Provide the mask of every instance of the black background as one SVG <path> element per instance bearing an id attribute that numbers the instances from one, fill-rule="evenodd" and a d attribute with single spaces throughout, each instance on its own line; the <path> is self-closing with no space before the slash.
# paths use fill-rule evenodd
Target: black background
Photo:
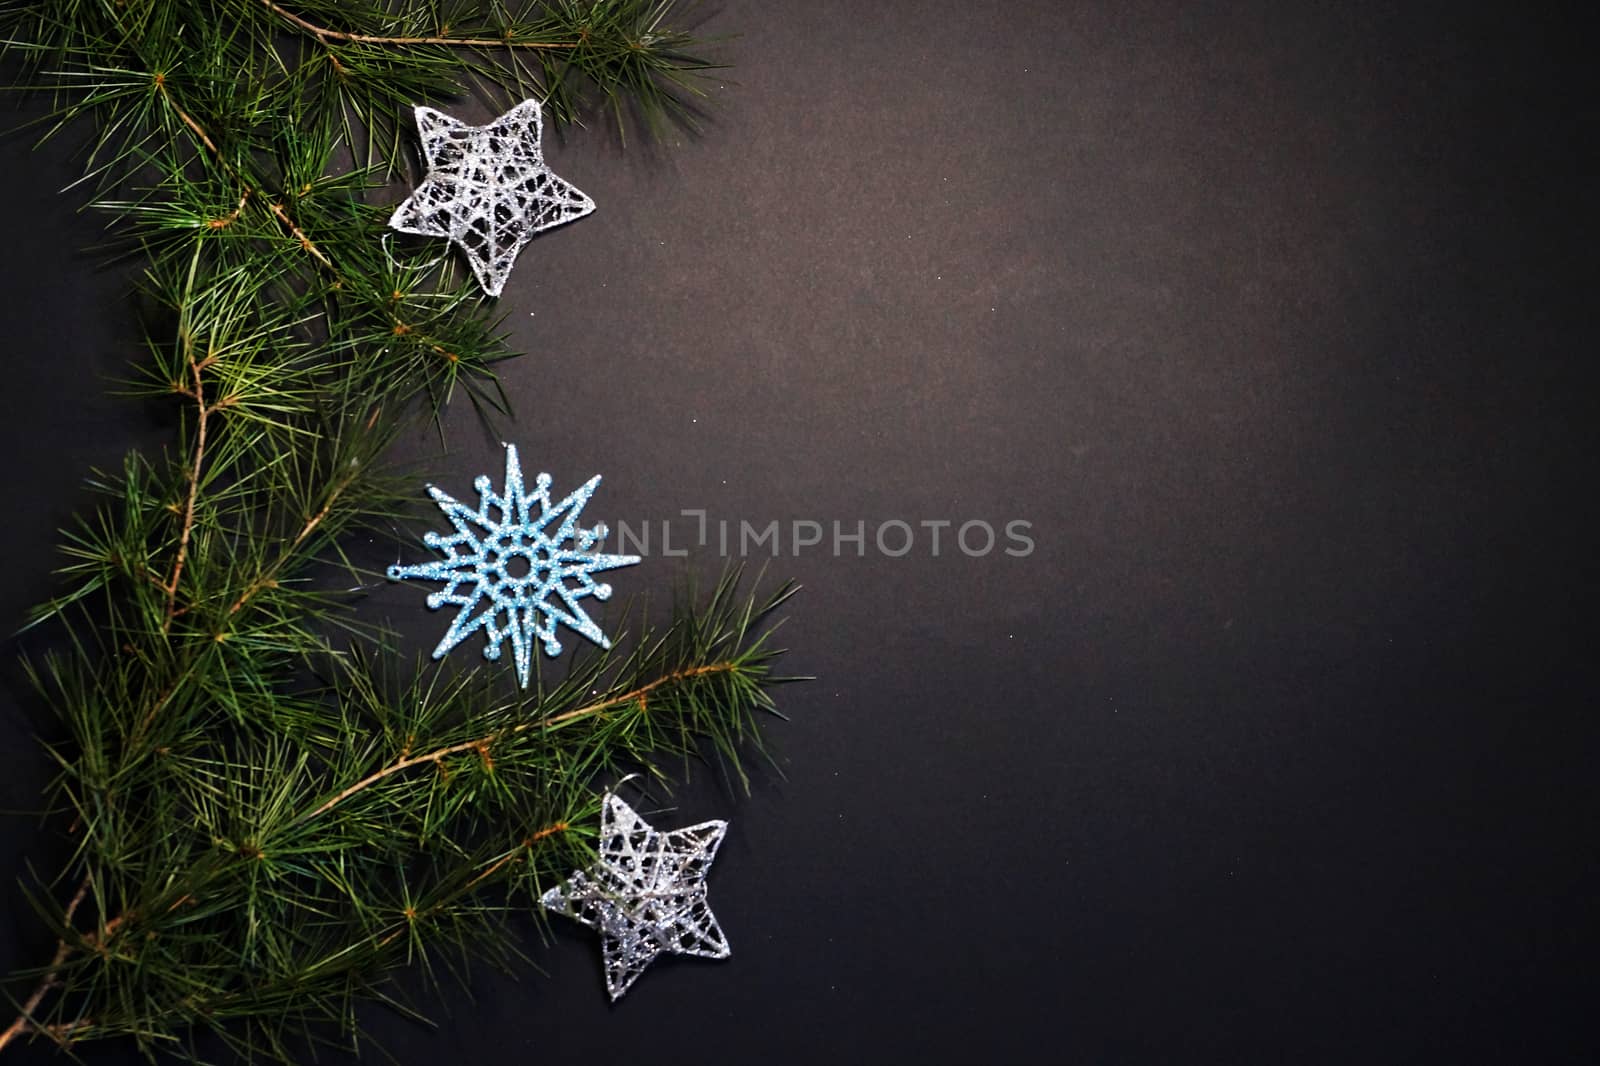
<path id="1" fill-rule="evenodd" d="M 1593 945 L 1578 937 L 1595 895 L 1591 663 L 1576 634 L 1594 580 L 1578 369 L 1593 357 L 1593 310 L 1575 280 L 1592 263 L 1593 141 L 1561 19 L 1382 4 L 724 3 L 702 29 L 737 33 L 705 133 L 674 148 L 624 150 L 596 130 L 549 143 L 552 166 L 598 201 L 598 213 L 534 242 L 501 301 L 524 357 L 504 369 L 526 463 L 568 486 L 605 474 L 589 517 L 658 523 L 692 507 L 733 522 L 1031 521 L 1032 556 L 931 554 L 925 532 L 905 559 L 813 548 L 772 565 L 807 585 L 786 632 L 791 668 L 821 679 L 786 691 L 774 736 L 786 778 L 760 774 L 748 800 L 700 775 L 661 824 L 728 816 L 733 826 L 712 877 L 712 902 L 735 949 L 730 962 L 660 961 L 617 1007 L 606 1004 L 594 937 L 571 923 L 531 950 L 549 975 L 477 973 L 471 993 L 440 1003 L 435 1033 L 374 1013 L 373 1025 L 401 1061 L 1328 1061 L 1582 1061 L 1597 1050 L 1574 1016 Z M 0 145 L 7 508 L 0 627 L 49 592 L 53 532 L 88 500 L 80 479 L 132 446 L 161 448 L 171 428 L 107 384 L 136 353 L 124 274 L 86 253 L 102 224 L 57 190 L 77 173 L 64 148 Z M 29 807 L 47 775 L 23 685 L 7 654 L 0 807 Z M 501 464 L 496 439 L 461 405 L 450 415 L 448 458 L 420 439 L 408 456 L 460 495 Z M 425 651 L 444 624 L 409 586 L 379 589 L 362 609 L 393 619 Z M 0 968 L 42 962 L 48 951 L 14 888 L 4 891 Z M 623 595 L 670 590 L 683 566 L 714 574 L 715 550 L 653 559 L 614 580 Z M 0 860 L 14 869 L 41 845 L 34 819 L 7 820 Z M 91 1050 L 91 1062 L 132 1061 L 115 1047 Z"/>

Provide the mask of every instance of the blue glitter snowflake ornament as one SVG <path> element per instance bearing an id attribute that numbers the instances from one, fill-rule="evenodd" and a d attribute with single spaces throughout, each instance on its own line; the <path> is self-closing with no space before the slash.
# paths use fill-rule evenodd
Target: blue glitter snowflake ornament
<path id="1" fill-rule="evenodd" d="M 526 492 L 516 446 L 507 444 L 504 496 L 495 494 L 486 475 L 473 482 L 481 500 L 475 511 L 431 484 L 428 490 L 457 532 L 449 535 L 427 532 L 423 542 L 445 554 L 445 559 L 418 565 L 389 567 L 390 579 L 417 578 L 444 583 L 444 588 L 428 596 L 428 607 L 459 606 L 459 612 L 432 655 L 437 660 L 480 628 L 486 633 L 485 659 L 499 660 L 503 644 L 509 637 L 521 686 L 528 686 L 532 641 L 537 637 L 550 657 L 558 656 L 563 648 L 554 633 L 563 624 L 605 649 L 610 641 L 578 603 L 584 598 L 609 599 L 611 586 L 593 581 L 594 573 L 639 563 L 639 556 L 592 554 L 588 551 L 608 534 L 603 523 L 586 530 L 577 526 L 578 517 L 602 478 L 597 475 L 557 503 L 550 502 L 551 476 L 539 473 L 533 493 Z"/>

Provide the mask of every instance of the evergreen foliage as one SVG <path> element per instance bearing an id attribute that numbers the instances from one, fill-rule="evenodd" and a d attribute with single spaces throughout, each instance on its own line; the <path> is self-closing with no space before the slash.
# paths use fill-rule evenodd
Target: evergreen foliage
<path id="1" fill-rule="evenodd" d="M 794 591 L 742 592 L 736 571 L 660 629 L 574 661 L 566 677 L 514 693 L 499 670 L 488 679 L 429 667 L 398 678 L 341 589 L 373 580 L 342 548 L 359 530 L 389 527 L 414 495 L 383 466 L 385 448 L 458 394 L 490 412 L 504 407 L 491 367 L 510 353 L 467 272 L 433 264 L 438 248 L 385 246 L 385 212 L 368 195 L 406 174 L 411 104 L 472 91 L 541 96 L 557 126 L 604 114 L 618 128 L 693 120 L 701 42 L 677 30 L 672 0 L 556 0 L 486 4 L 367 0 L 39 0 L 0 4 L 0 39 L 19 86 L 54 94 L 47 132 L 89 129 L 83 183 L 146 266 L 140 291 L 145 349 L 128 388 L 182 411 L 174 449 L 95 477 L 104 502 L 66 535 L 63 591 L 30 619 L 57 632 L 59 649 L 29 669 L 58 722 L 51 824 L 73 842 L 68 869 L 30 885 L 30 899 L 60 941 L 52 959 L 15 975 L 7 989 L 18 1014 L 0 1042 L 131 1037 L 147 1052 L 194 1056 L 193 1033 L 214 1030 L 241 1053 L 295 1061 L 305 1039 L 357 1039 L 355 1004 L 368 997 L 399 1003 L 394 974 L 413 963 L 429 978 L 515 952 L 501 922 L 591 855 L 600 775 L 708 752 L 734 770 L 772 705 L 775 656 L 762 621 Z"/>

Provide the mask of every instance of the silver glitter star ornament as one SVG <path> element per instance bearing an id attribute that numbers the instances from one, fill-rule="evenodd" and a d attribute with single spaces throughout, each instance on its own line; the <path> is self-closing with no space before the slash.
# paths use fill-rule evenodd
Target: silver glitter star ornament
<path id="1" fill-rule="evenodd" d="M 416 578 L 444 583 L 444 588 L 428 596 L 429 608 L 451 605 L 461 608 L 432 655 L 437 660 L 480 628 L 486 635 L 485 659 L 499 660 L 503 643 L 509 638 L 521 686 L 528 685 L 532 643 L 536 637 L 553 658 L 563 650 L 555 632 L 563 624 L 605 649 L 611 642 L 578 603 L 584 598 L 609 599 L 611 586 L 594 581 L 594 573 L 638 563 L 639 556 L 590 553 L 590 549 L 608 534 L 604 523 L 585 530 L 576 521 L 602 478 L 598 475 L 558 502 L 550 502 L 551 475 L 539 473 L 533 492 L 526 492 L 516 447 L 507 444 L 504 494 L 495 494 L 486 475 L 474 480 L 481 501 L 475 510 L 430 484 L 429 492 L 456 531 L 448 536 L 428 531 L 423 542 L 443 553 L 446 558 L 419 565 L 389 567 L 390 579 Z"/>
<path id="2" fill-rule="evenodd" d="M 546 167 L 541 148 L 542 121 L 538 102 L 530 98 L 485 126 L 474 127 L 423 105 L 414 109 L 420 137 L 429 170 L 425 179 L 395 211 L 388 225 L 401 232 L 448 238 L 462 249 L 485 292 L 498 297 L 520 251 L 537 232 L 580 218 L 596 209 L 593 200 Z"/>
<path id="3" fill-rule="evenodd" d="M 540 900 L 545 908 L 580 921 L 601 933 L 607 987 L 613 1001 L 622 996 L 643 971 L 663 951 L 718 959 L 727 958 L 731 950 L 707 902 L 706 876 L 728 825 L 719 819 L 668 832 L 657 831 L 617 795 L 609 793 L 604 796 L 598 861 L 585 871 L 576 872 L 562 885 L 547 891 Z"/>

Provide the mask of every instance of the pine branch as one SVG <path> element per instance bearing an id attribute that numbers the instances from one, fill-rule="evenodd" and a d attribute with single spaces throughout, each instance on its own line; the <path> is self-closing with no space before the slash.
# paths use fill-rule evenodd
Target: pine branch
<path id="1" fill-rule="evenodd" d="M 794 591 L 786 586 L 767 598 L 736 598 L 737 573 L 720 582 L 703 608 L 683 614 L 661 634 L 643 634 L 632 652 L 601 655 L 557 687 L 536 694 L 531 706 L 499 703 L 489 687 L 455 680 L 442 688 L 424 679 L 404 694 L 384 693 L 379 678 L 352 665 L 347 714 L 376 716 L 385 728 L 374 734 L 349 718 L 338 736 L 360 747 L 312 761 L 302 750 L 274 741 L 240 749 L 222 787 L 237 793 L 220 807 L 211 784 L 196 794 L 190 773 L 216 779 L 205 758 L 148 787 L 182 799 L 184 831 L 164 820 L 156 844 L 188 856 L 181 871 L 171 862 L 159 885 L 127 884 L 138 899 L 96 932 L 70 935 L 44 977 L 40 997 L 59 988 L 63 997 L 44 1020 L 36 1000 L 20 1020 L 21 1028 L 70 1040 L 170 1032 L 177 1021 L 253 1017 L 251 1003 L 328 983 L 308 1004 L 327 1017 L 337 1016 L 355 966 L 388 965 L 390 948 L 438 920 L 477 926 L 515 904 L 482 899 L 482 891 L 517 874 L 521 898 L 532 902 L 549 880 L 585 859 L 569 849 L 594 800 L 583 785 L 591 773 L 663 750 L 723 749 L 743 735 L 748 715 L 772 710 L 767 688 L 782 681 L 769 671 L 777 656 L 759 624 Z M 308 922 L 339 932 L 278 975 L 239 983 L 240 935 L 276 938 L 271 958 L 296 959 L 295 943 Z M 393 860 L 417 870 L 442 860 L 445 870 L 402 902 L 377 904 Z M 135 988 L 116 989 L 130 980 L 141 981 L 148 1003 L 131 1015 L 123 1005 Z M 535 826 L 506 847 L 493 843 L 518 819 Z M 362 766 L 387 741 L 402 751 L 371 771 Z M 436 775 L 391 789 L 407 769 L 427 765 Z M 271 899 L 259 895 L 258 871 L 284 884 Z M 374 867 L 350 866 L 352 857 L 375 848 Z M 418 755 L 407 751 L 428 735 L 438 738 Z M 240 810 L 262 813 L 231 831 Z M 598 685 L 601 699 L 580 699 Z M 116 897 L 108 882 L 101 899 Z"/>
<path id="2" fill-rule="evenodd" d="M 369 581 L 341 547 L 354 530 L 386 527 L 402 513 L 402 491 L 381 464 L 386 445 L 462 389 L 476 405 L 503 406 L 491 364 L 508 356 L 495 313 L 465 275 L 383 246 L 385 209 L 367 200 L 408 159 L 402 119 L 410 103 L 487 84 L 542 96 L 555 123 L 571 123 L 594 100 L 613 114 L 688 120 L 703 61 L 691 36 L 668 27 L 669 0 L 556 0 L 495 6 L 452 30 L 429 4 L 356 0 L 338 8 L 338 28 L 318 23 L 327 4 L 269 0 L 38 0 L 0 5 L 0 49 L 20 57 L 25 82 L 57 94 L 51 132 L 81 121 L 92 127 L 83 181 L 149 267 L 141 291 L 147 350 L 125 390 L 180 409 L 178 457 L 157 462 L 135 455 L 92 482 L 104 501 L 65 536 L 64 591 L 33 614 L 30 624 L 52 623 L 66 646 L 27 670 L 66 734 L 46 751 L 59 769 L 49 799 L 72 818 L 73 856 L 54 885 L 80 883 L 64 909 L 44 884 L 27 891 L 59 942 L 47 966 L 18 974 L 26 989 L 0 1048 L 31 1034 L 64 1043 L 128 1035 L 148 1053 L 177 1050 L 186 1028 L 211 1027 L 243 1054 L 299 1059 L 284 1033 L 326 1022 L 353 1036 L 357 997 L 392 1001 L 395 970 L 449 948 L 490 958 L 507 949 L 495 923 L 588 856 L 600 779 L 634 766 L 661 777 L 665 761 L 703 754 L 744 782 L 740 753 L 760 744 L 760 717 L 773 712 L 774 651 L 759 623 L 789 595 L 740 598 L 734 573 L 659 634 L 577 664 L 564 682 L 506 700 L 489 683 L 431 672 L 399 685 L 366 664 L 370 632 L 320 575 L 329 563 Z"/>
<path id="3" fill-rule="evenodd" d="M 540 721 L 520 723 L 506 731 L 448 745 L 420 755 L 402 757 L 380 770 L 374 772 L 335 795 L 311 812 L 308 817 L 313 818 L 332 809 L 350 797 L 395 774 L 420 765 L 440 765 L 447 757 L 471 750 L 485 753 L 497 740 L 534 729 L 552 730 L 622 705 L 637 703 L 642 710 L 647 706 L 650 693 L 662 686 L 714 674 L 730 672 L 738 668 L 738 663 L 720 662 L 690 667 L 675 671 L 631 691 L 564 712 Z"/>
<path id="4" fill-rule="evenodd" d="M 58 939 L 55 953 L 43 976 L 21 1006 L 18 1016 L 4 1031 L 0 1031 L 0 1052 L 15 1039 L 36 1027 L 33 1017 L 46 995 L 59 984 L 58 971 L 72 950 L 66 938 Z M 91 882 L 87 875 L 82 881 L 64 910 L 64 922 L 69 928 L 77 910 L 87 895 Z"/>
<path id="5" fill-rule="evenodd" d="M 434 45 L 473 48 L 497 48 L 572 49 L 580 47 L 580 42 L 560 42 L 521 40 L 510 35 L 497 39 L 447 36 L 382 36 L 334 30 L 319 26 L 297 15 L 271 0 L 259 0 L 262 5 L 288 23 L 323 42 L 339 42 L 394 46 Z"/>
<path id="6" fill-rule="evenodd" d="M 177 606 L 177 597 L 194 525 L 196 503 L 199 494 L 206 450 L 206 438 L 212 410 L 206 400 L 201 361 L 195 358 L 192 332 L 182 326 L 180 333 L 184 361 L 189 371 L 192 383 L 185 395 L 195 404 L 195 439 L 192 451 L 192 460 L 187 476 L 181 529 L 170 576 L 166 583 L 166 603 L 163 631 L 169 631 Z"/>
<path id="7" fill-rule="evenodd" d="M 236 179 L 242 188 L 238 207 L 224 219 L 228 225 L 237 218 L 251 198 L 261 196 L 261 190 L 242 174 L 238 168 L 229 162 L 204 126 L 173 100 L 165 74 L 158 71 L 152 80 L 157 92 L 185 127 L 189 129 L 220 166 Z M 312 256 L 325 268 L 336 270 L 332 261 L 293 220 L 281 202 L 267 198 L 267 208 L 281 223 L 302 249 Z M 213 228 L 223 228 L 215 223 L 213 219 Z M 197 371 L 196 392 L 199 387 Z"/>

